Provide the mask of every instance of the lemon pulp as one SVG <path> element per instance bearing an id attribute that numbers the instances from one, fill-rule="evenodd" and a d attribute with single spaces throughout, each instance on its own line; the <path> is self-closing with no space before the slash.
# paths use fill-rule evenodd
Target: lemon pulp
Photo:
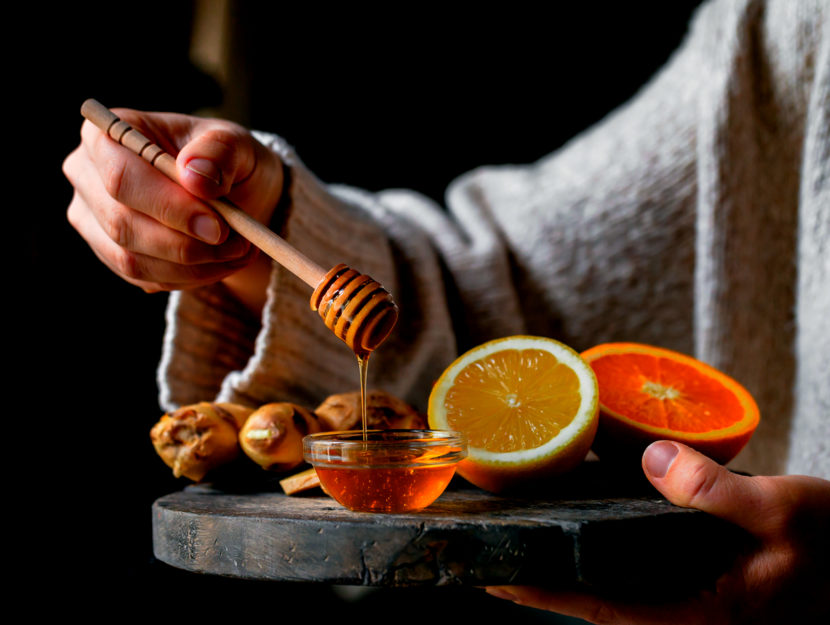
<path id="1" fill-rule="evenodd" d="M 447 422 L 451 428 L 465 433 L 471 446 L 499 453 L 517 451 L 536 448 L 557 436 L 559 432 L 573 421 L 581 406 L 580 380 L 571 367 L 564 364 L 551 353 L 540 349 L 505 349 L 487 355 L 468 364 L 456 376 L 444 402 Z"/>

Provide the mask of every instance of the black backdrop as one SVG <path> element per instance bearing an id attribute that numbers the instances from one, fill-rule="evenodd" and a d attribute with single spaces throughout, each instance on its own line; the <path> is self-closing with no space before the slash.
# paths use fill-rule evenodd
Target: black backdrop
<path id="1" fill-rule="evenodd" d="M 550 152 L 630 97 L 666 60 L 682 39 L 696 0 L 626 2 L 548 3 L 545 11 L 518 2 L 461 16 L 448 9 L 416 5 L 365 11 L 284 8 L 281 3 L 240 2 L 236 8 L 238 75 L 244 93 L 227 94 L 188 62 L 191 3 L 156 1 L 66 8 L 19 7 L 8 15 L 7 31 L 20 34 L 6 54 L 13 106 L 7 112 L 6 144 L 14 164 L 4 166 L 9 195 L 7 306 L 14 319 L 8 326 L 15 375 L 6 379 L 12 426 L 7 445 L 15 505 L 9 509 L 22 530 L 11 547 L 22 550 L 17 566 L 21 579 L 54 598 L 36 607 L 71 614 L 111 614 L 112 601 L 126 614 L 156 613 L 156 604 L 177 615 L 220 614 L 281 615 L 289 599 L 333 617 L 358 608 L 369 616 L 416 599 L 399 621 L 419 620 L 440 601 L 448 617 L 516 615 L 528 621 L 557 622 L 551 615 L 515 608 L 473 589 L 377 592 L 348 604 L 326 587 L 241 582 L 179 572 L 152 560 L 149 508 L 154 498 L 182 487 L 155 456 L 147 434 L 159 416 L 155 372 L 160 353 L 165 294 L 147 295 L 121 281 L 102 266 L 64 219 L 72 191 L 61 172 L 61 161 L 77 143 L 82 100 L 93 96 L 108 105 L 184 112 L 221 104 L 224 96 L 242 104 L 237 121 L 285 135 L 321 179 L 376 189 L 398 186 L 416 189 L 439 200 L 451 178 L 480 164 L 528 162 Z"/>

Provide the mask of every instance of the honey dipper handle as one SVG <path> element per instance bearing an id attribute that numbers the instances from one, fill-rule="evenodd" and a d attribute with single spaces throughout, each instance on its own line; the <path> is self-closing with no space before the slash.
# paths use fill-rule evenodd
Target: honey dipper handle
<path id="1" fill-rule="evenodd" d="M 230 227 L 281 265 L 313 288 L 319 284 L 327 272 L 271 230 L 225 199 L 210 200 L 202 199 L 222 216 Z M 84 102 L 81 108 L 82 115 L 116 141 L 142 157 L 174 181 L 179 182 L 175 158 L 169 154 L 96 100 L 90 99 Z"/>

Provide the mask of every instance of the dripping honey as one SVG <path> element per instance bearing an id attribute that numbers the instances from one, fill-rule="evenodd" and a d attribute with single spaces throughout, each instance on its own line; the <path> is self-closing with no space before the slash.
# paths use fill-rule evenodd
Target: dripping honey
<path id="1" fill-rule="evenodd" d="M 352 349 L 357 359 L 360 388 L 361 431 L 317 434 L 306 437 L 303 442 L 305 459 L 312 464 L 325 491 L 341 504 L 353 510 L 372 512 L 402 512 L 421 509 L 431 504 L 445 489 L 454 475 L 456 463 L 466 455 L 466 443 L 459 434 L 452 432 L 434 432 L 427 430 L 389 430 L 371 431 L 368 427 L 367 380 L 369 356 L 389 334 L 397 319 L 397 308 L 388 293 L 367 276 L 361 276 L 344 265 L 338 265 L 331 270 L 316 288 L 311 300 L 311 308 L 318 311 L 328 327 Z"/>
<path id="2" fill-rule="evenodd" d="M 455 472 L 455 460 L 444 464 L 419 464 L 417 453 L 407 450 L 372 449 L 367 446 L 369 441 L 367 391 L 368 364 L 371 352 L 355 350 L 358 366 L 361 416 L 361 433 L 364 449 L 357 448 L 356 456 L 360 456 L 360 466 L 352 466 L 353 459 L 341 463 L 335 462 L 325 466 L 317 465 L 316 472 L 327 493 L 347 508 L 358 511 L 392 513 L 418 510 L 427 507 L 436 500 L 447 487 Z M 394 466 L 403 460 L 405 466 Z M 430 452 L 431 457 L 435 457 L 436 450 Z"/>
<path id="3" fill-rule="evenodd" d="M 360 402 L 361 410 L 361 421 L 363 440 L 367 440 L 368 422 L 367 389 L 367 378 L 369 353 L 364 354 L 356 354 L 358 363 L 359 375 Z"/>

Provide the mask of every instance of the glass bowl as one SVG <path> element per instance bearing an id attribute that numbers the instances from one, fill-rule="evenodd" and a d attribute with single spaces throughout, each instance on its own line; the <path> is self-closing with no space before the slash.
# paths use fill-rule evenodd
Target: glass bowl
<path id="1" fill-rule="evenodd" d="M 323 490 L 342 505 L 354 511 L 392 513 L 413 511 L 427 507 L 441 495 L 453 477 L 457 462 L 467 456 L 466 439 L 456 431 L 418 430 L 368 430 L 365 435 L 361 430 L 318 433 L 303 438 L 304 459 L 315 468 Z"/>

